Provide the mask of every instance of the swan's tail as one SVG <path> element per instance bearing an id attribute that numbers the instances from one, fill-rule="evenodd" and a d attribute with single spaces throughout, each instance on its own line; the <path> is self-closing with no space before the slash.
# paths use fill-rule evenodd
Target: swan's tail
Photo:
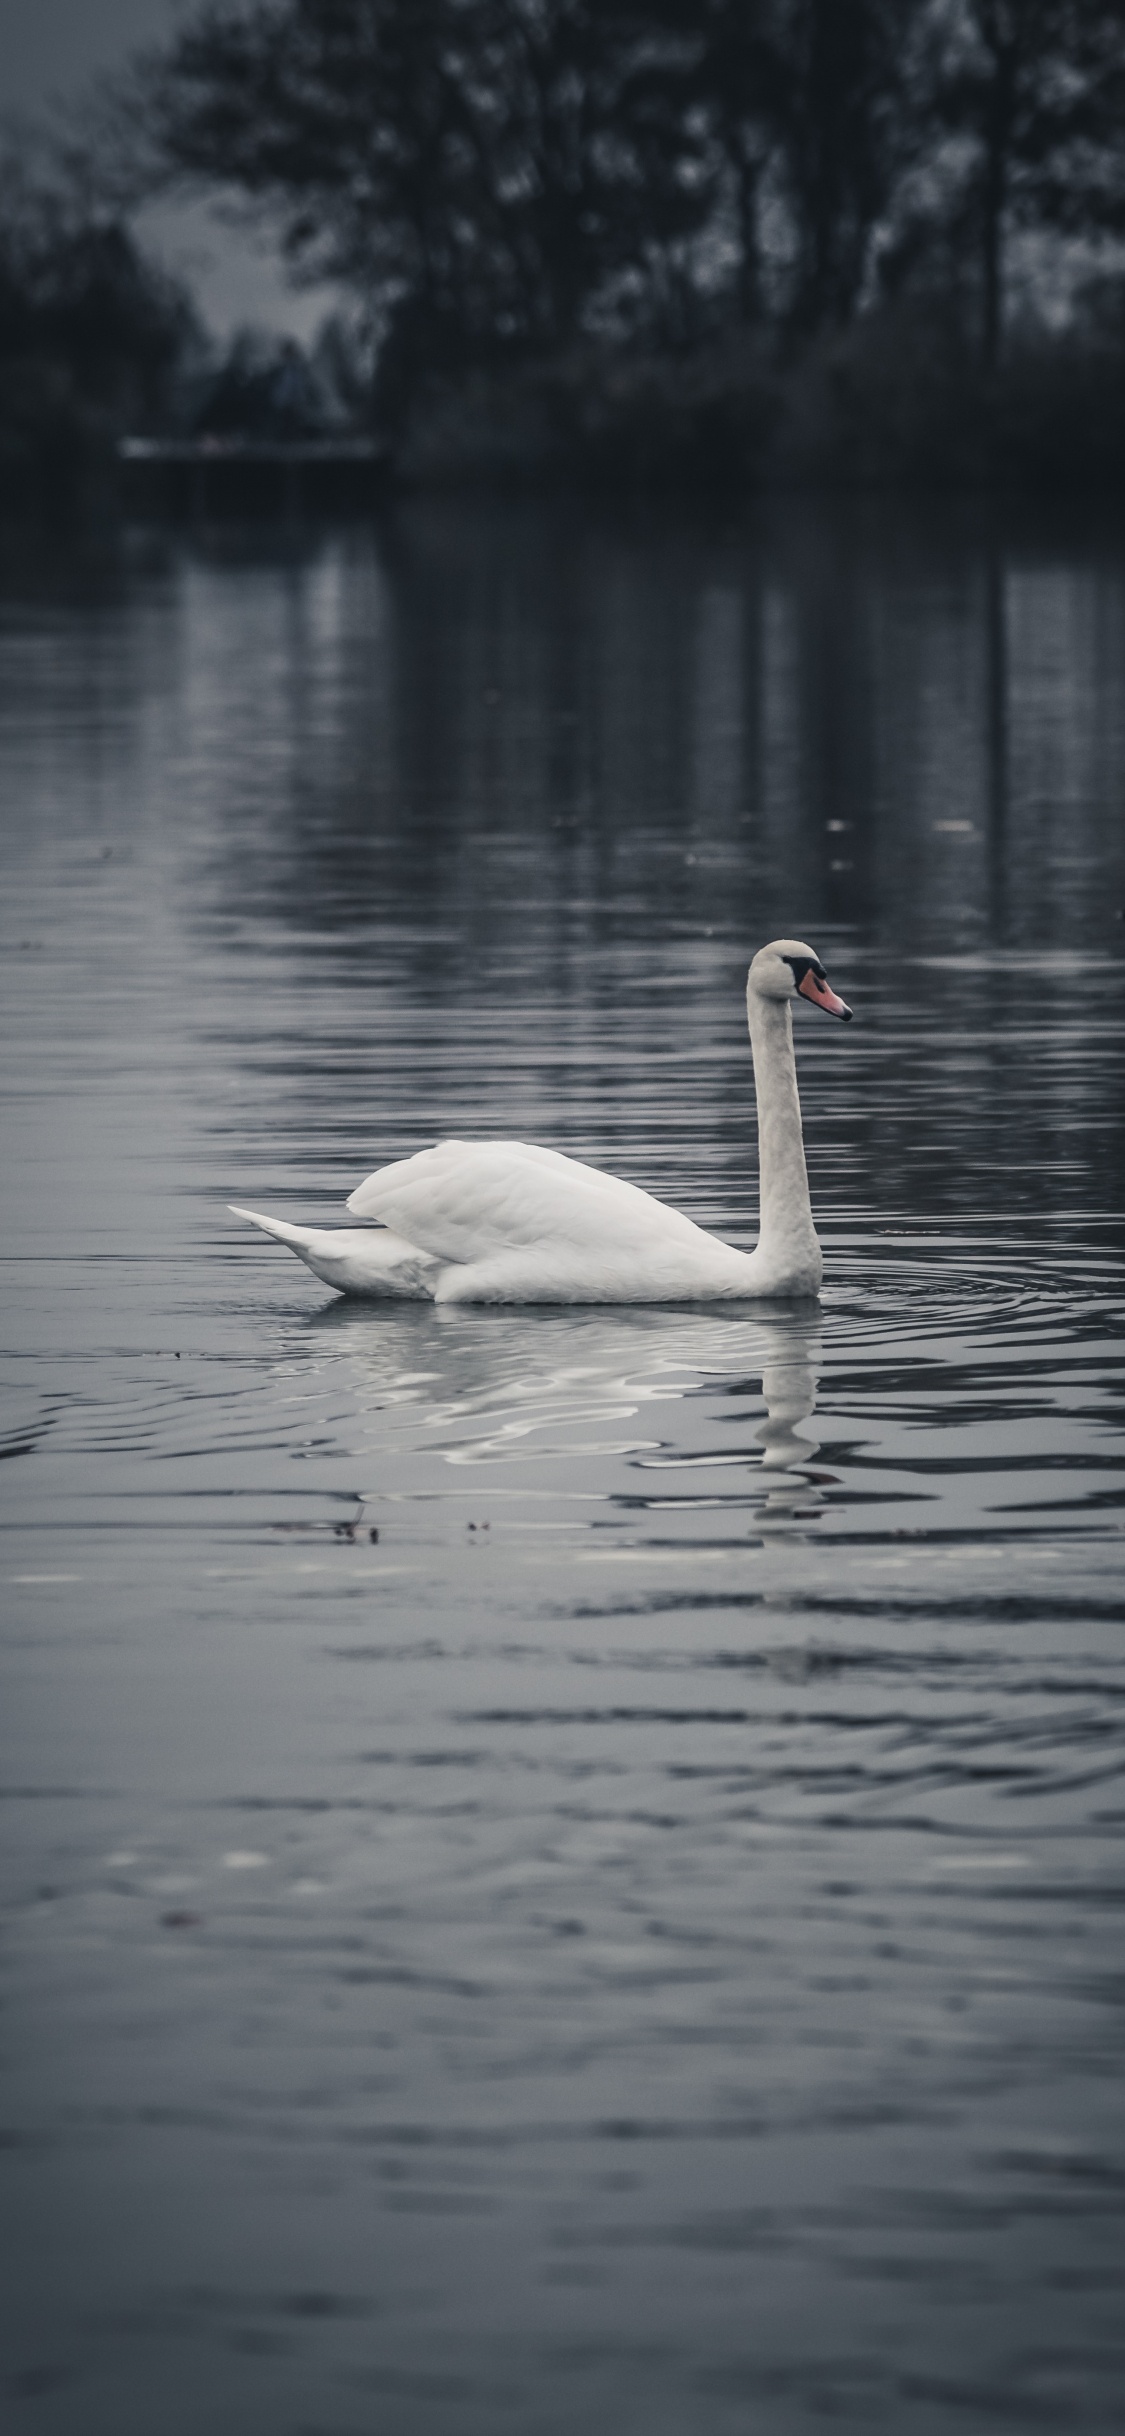
<path id="1" fill-rule="evenodd" d="M 232 1204 L 227 1206 L 232 1213 L 251 1222 L 263 1231 L 289 1246 L 302 1255 L 307 1252 L 319 1230 L 313 1229 L 256 1213 L 244 1207 Z"/>
<path id="2" fill-rule="evenodd" d="M 292 1249 L 319 1279 L 343 1293 L 380 1298 L 388 1296 L 431 1301 L 441 1264 L 387 1228 L 318 1229 L 268 1217 L 237 1205 L 227 1205 L 233 1212 Z"/>

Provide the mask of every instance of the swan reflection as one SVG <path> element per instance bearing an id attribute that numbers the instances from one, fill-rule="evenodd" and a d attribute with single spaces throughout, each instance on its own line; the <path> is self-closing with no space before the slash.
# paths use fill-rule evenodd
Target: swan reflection
<path id="1" fill-rule="evenodd" d="M 819 1449 L 796 1425 L 815 1413 L 823 1337 L 818 1320 L 809 1321 L 803 1317 L 773 1329 L 762 1371 L 762 1391 L 768 1416 L 755 1435 L 763 1447 L 762 1468 L 772 1479 L 760 1515 L 761 1525 L 816 1520 L 823 1509 L 821 1486 L 830 1476 L 810 1473 L 806 1468 Z"/>
<path id="2" fill-rule="evenodd" d="M 817 1443 L 800 1428 L 814 1413 L 822 1344 L 820 1315 L 806 1303 L 750 1315 L 643 1307 L 484 1310 L 466 1306 L 379 1306 L 338 1301 L 307 1323 L 306 1341 L 337 1421 L 349 1407 L 361 1450 L 382 1455 L 423 1447 L 453 1465 L 528 1466 L 568 1458 L 615 1458 L 648 1473 L 688 1474 L 696 1490 L 703 1472 L 760 1469 L 770 1477 L 765 1512 L 808 1511 L 817 1491 L 805 1468 L 816 1458 Z M 761 1456 L 751 1455 L 746 1437 L 714 1425 L 740 1422 L 747 1402 L 756 1401 L 760 1381 L 767 1417 L 750 1435 Z M 688 1407 L 673 1429 L 657 1409 L 670 1403 Z"/>

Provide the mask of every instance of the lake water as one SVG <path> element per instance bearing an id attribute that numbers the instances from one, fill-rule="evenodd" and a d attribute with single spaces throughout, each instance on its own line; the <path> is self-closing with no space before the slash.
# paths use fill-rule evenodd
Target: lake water
<path id="1" fill-rule="evenodd" d="M 742 514 L 407 503 L 377 531 L 137 534 L 72 551 L 11 534 L 0 552 L 0 765 L 5 877 L 4 1750 L 7 2425 L 51 2436 L 726 2436 L 1120 2429 L 1124 2407 L 1122 1235 L 1125 1080 L 1125 517 L 1090 508 L 1031 523 L 966 508 L 798 504 Z M 849 1029 L 798 1009 L 798 1059 L 826 1292 L 816 1308 L 512 1310 L 344 1305 L 224 1205 L 329 1220 L 361 1175 L 444 1134 L 514 1133 L 613 1167 L 747 1247 L 755 1235 L 755 1142 L 742 990 L 749 954 L 778 931 L 807 936 L 857 1013 Z"/>

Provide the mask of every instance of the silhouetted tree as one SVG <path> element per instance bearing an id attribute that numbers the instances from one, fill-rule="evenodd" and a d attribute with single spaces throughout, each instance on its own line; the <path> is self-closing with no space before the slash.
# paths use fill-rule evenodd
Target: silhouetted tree
<path id="1" fill-rule="evenodd" d="M 677 36 L 683 47 L 682 106 L 705 122 L 723 162 L 733 211 L 738 257 L 736 299 L 743 320 L 755 319 L 762 309 L 763 254 L 783 263 L 787 320 L 802 333 L 849 320 L 863 292 L 872 241 L 911 143 L 910 92 L 905 72 L 911 24 L 919 15 L 919 0 L 652 0 L 636 17 Z"/>
<path id="2" fill-rule="evenodd" d="M 976 232 L 982 355 L 989 371 L 997 365 L 1004 324 L 1007 237 L 1018 229 L 1051 227 L 1082 236 L 1125 227 L 1125 0 L 939 0 L 930 24 L 934 66 L 930 108 L 931 122 L 969 141 L 969 169 L 960 194 L 963 223 Z"/>
<path id="3" fill-rule="evenodd" d="M 209 378 L 201 382 L 191 421 L 195 432 L 262 440 L 291 441 L 323 436 L 344 420 L 326 381 L 318 377 L 319 367 L 315 357 L 311 360 L 292 337 L 279 339 L 246 327 L 236 332 Z"/>
<path id="4" fill-rule="evenodd" d="M 915 0 L 788 0 L 776 10 L 768 83 L 771 122 L 777 137 L 783 187 L 797 236 L 792 317 L 805 330 L 848 321 L 860 300 L 869 266 L 871 242 L 918 130 L 912 125 L 904 71 L 911 20 L 917 13 Z"/>
<path id="5" fill-rule="evenodd" d="M 39 163 L 13 149 L 0 159 L 0 469 L 68 477 L 111 449 L 114 439 L 131 425 L 159 423 L 172 409 L 174 387 L 185 358 L 201 345 L 199 328 L 183 290 L 146 261 L 125 225 L 99 209 L 58 163 Z"/>

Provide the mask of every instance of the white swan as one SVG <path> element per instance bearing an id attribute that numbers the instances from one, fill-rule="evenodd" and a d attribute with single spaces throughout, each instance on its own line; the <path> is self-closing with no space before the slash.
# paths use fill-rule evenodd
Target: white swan
<path id="1" fill-rule="evenodd" d="M 318 1277 L 344 1294 L 406 1297 L 446 1303 L 655 1303 L 818 1293 L 824 1266 L 810 1207 L 792 1034 L 791 1001 L 798 994 L 847 1022 L 852 1012 L 832 990 L 812 948 L 785 938 L 761 948 L 750 966 L 746 993 L 759 1126 L 760 1234 L 751 1255 L 733 1248 L 634 1185 L 545 1148 L 509 1141 L 445 1142 L 373 1173 L 349 1196 L 348 1209 L 378 1225 L 338 1231 L 299 1226 L 231 1205 L 234 1212 L 291 1247 Z"/>

